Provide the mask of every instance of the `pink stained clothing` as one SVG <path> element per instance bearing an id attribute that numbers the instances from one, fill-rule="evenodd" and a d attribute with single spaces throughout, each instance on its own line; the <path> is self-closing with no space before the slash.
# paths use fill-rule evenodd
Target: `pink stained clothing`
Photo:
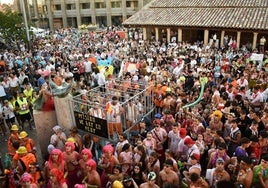
<path id="1" fill-rule="evenodd" d="M 139 163 L 141 159 L 141 155 L 140 155 L 137 153 L 135 153 L 133 157 L 134 164 L 135 163 Z"/>
<path id="2" fill-rule="evenodd" d="M 133 155 L 132 151 L 127 151 L 129 152 L 121 152 L 120 154 L 120 158 L 124 159 L 120 162 L 122 163 L 128 163 L 133 161 Z M 127 173 L 131 171 L 131 166 L 133 165 L 129 164 L 122 164 L 122 172 Z"/>
<path id="3" fill-rule="evenodd" d="M 146 153 L 148 154 L 152 153 L 150 152 L 156 148 L 156 140 L 153 138 L 152 137 L 149 141 L 146 137 L 143 141 L 143 145 L 144 145 L 146 149 Z"/>
<path id="4" fill-rule="evenodd" d="M 157 131 L 155 127 L 152 131 L 151 130 L 154 139 L 156 140 L 156 143 L 161 142 L 167 138 L 167 133 L 165 129 L 160 127 L 161 128 Z M 164 149 L 163 146 L 163 144 L 158 144 L 160 145 L 156 145 L 156 150 L 160 150 Z"/>
<path id="5" fill-rule="evenodd" d="M 178 145 L 181 139 L 179 132 L 178 133 L 174 133 L 174 131 L 172 130 L 168 133 L 168 137 L 170 140 L 170 150 L 176 155 L 178 151 Z"/>
<path id="6" fill-rule="evenodd" d="M 181 139 L 178 145 L 178 152 L 183 154 L 186 155 L 188 150 L 188 147 L 184 144 L 184 140 L 187 138 L 189 138 L 191 137 L 187 135 L 186 137 Z"/>

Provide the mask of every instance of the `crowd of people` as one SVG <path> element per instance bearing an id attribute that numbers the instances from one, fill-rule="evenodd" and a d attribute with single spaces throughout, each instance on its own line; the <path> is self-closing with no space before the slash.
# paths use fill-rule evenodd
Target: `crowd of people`
<path id="1" fill-rule="evenodd" d="M 163 41 L 143 40 L 141 30 L 131 28 L 126 38 L 119 37 L 116 26 L 101 32 L 80 32 L 73 28 L 56 30 L 55 34 L 33 40 L 30 51 L 23 44 L 19 50 L 5 50 L 1 52 L 1 63 L 2 73 L 0 85 L 1 115 L 1 131 L 7 142 L 10 164 L 4 164 L 9 170 L 0 169 L 8 176 L 8 187 L 26 187 L 71 188 L 76 187 L 117 188 L 138 187 L 142 188 L 195 187 L 227 187 L 264 188 L 268 186 L 268 108 L 266 101 L 268 97 L 267 78 L 268 52 L 264 50 L 264 58 L 261 62 L 249 59 L 252 53 L 259 54 L 258 49 L 250 49 L 245 46 L 239 48 L 233 44 L 234 37 L 226 36 L 226 43 L 218 49 L 214 44 L 213 38 L 206 46 L 200 40 L 194 43 L 178 42 L 174 39 L 169 44 L 163 37 Z M 25 126 L 29 126 L 29 131 L 35 129 L 32 113 L 33 109 L 44 110 L 53 110 L 53 94 L 49 85 L 52 78 L 59 87 L 63 82 L 72 83 L 72 95 L 82 94 L 83 101 L 94 100 L 89 97 L 91 88 L 101 87 L 101 92 L 110 92 L 113 88 L 118 87 L 110 102 L 94 99 L 95 108 L 87 109 L 81 104 L 81 111 L 92 116 L 107 118 L 111 139 L 114 130 L 118 136 L 117 143 L 100 145 L 100 138 L 90 134 L 81 135 L 75 126 L 66 132 L 58 125 L 54 126 L 45 163 L 36 160 L 36 142 L 28 136 Z M 133 118 L 119 105 L 124 99 L 123 95 L 138 85 L 148 89 L 155 109 L 150 117 Z M 129 127 L 134 127 L 127 135 L 120 121 L 122 116 L 127 116 Z M 132 108 L 141 116 L 144 105 L 138 101 L 132 101 Z M 99 71 L 98 61 L 108 61 L 107 65 Z M 42 106 L 35 106 L 36 100 L 43 100 Z M 117 82 L 118 78 L 123 82 L 122 86 Z M 107 106 L 100 110 L 97 106 Z M 200 102 L 194 102 L 200 97 Z M 112 65 L 112 72 L 108 69 Z"/>

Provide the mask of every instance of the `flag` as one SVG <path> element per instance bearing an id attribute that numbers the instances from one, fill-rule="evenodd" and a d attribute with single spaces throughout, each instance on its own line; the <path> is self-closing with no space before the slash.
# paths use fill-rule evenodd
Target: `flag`
<path id="1" fill-rule="evenodd" d="M 107 103 L 106 106 L 106 111 L 111 114 L 112 112 L 112 107 L 110 103 Z"/>

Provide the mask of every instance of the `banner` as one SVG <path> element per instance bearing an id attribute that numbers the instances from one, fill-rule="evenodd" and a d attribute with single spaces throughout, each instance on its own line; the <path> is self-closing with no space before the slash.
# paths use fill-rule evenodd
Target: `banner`
<path id="1" fill-rule="evenodd" d="M 76 125 L 78 128 L 79 129 L 90 133 L 97 136 L 104 138 L 109 138 L 108 131 L 107 120 L 105 119 L 101 119 L 97 117 L 91 116 L 88 114 L 78 112 L 74 111 L 74 114 Z"/>
<path id="2" fill-rule="evenodd" d="M 262 62 L 263 60 L 264 54 L 251 53 L 253 54 L 250 56 L 250 60 L 252 60 L 253 62 L 253 60 Z"/>

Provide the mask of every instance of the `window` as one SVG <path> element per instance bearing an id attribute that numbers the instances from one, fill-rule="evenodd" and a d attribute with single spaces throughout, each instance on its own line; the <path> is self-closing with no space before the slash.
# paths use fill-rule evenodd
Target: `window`
<path id="1" fill-rule="evenodd" d="M 66 4 L 66 10 L 75 10 L 76 8 L 75 4 Z"/>
<path id="2" fill-rule="evenodd" d="M 82 24 L 86 24 L 87 25 L 91 23 L 92 21 L 91 22 L 91 17 L 82 17 L 81 16 Z"/>
<path id="3" fill-rule="evenodd" d="M 95 8 L 98 9 L 102 8 L 106 8 L 106 4 L 103 2 L 96 2 L 95 4 Z"/>
<path id="4" fill-rule="evenodd" d="M 114 1 L 116 2 L 111 2 L 111 8 L 120 8 L 121 6 L 121 1 Z"/>
<path id="5" fill-rule="evenodd" d="M 90 9 L 90 3 L 82 3 L 82 9 Z"/>
<path id="6" fill-rule="evenodd" d="M 59 4 L 55 4 L 54 6 L 54 10 L 57 11 L 61 10 L 61 5 Z"/>

